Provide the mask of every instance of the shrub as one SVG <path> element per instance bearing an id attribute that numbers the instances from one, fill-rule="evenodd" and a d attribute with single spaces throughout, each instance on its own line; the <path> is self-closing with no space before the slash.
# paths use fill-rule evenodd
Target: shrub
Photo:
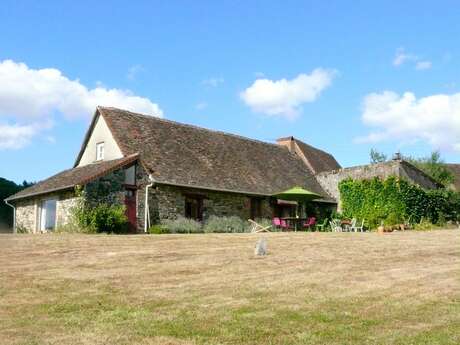
<path id="1" fill-rule="evenodd" d="M 26 227 L 25 227 L 21 225 L 17 225 L 16 228 L 16 233 L 19 234 L 25 234 L 29 233 L 29 232 Z"/>
<path id="2" fill-rule="evenodd" d="M 148 233 L 151 234 L 166 234 L 170 233 L 169 229 L 168 229 L 163 225 L 157 224 L 152 226 L 148 229 Z"/>
<path id="3" fill-rule="evenodd" d="M 77 224 L 82 228 L 82 232 L 89 233 L 124 233 L 128 231 L 128 221 L 125 212 L 125 207 L 120 205 L 109 205 L 104 203 L 91 207 L 83 202 L 80 205 L 74 208 L 73 213 Z"/>
<path id="4" fill-rule="evenodd" d="M 436 225 L 432 223 L 428 220 L 424 218 L 421 219 L 420 223 L 414 224 L 413 229 L 415 230 L 422 231 L 429 230 L 433 229 L 437 227 Z"/>
<path id="5" fill-rule="evenodd" d="M 206 222 L 204 228 L 204 232 L 209 233 L 241 233 L 245 232 L 245 224 L 241 218 L 235 216 L 227 217 L 223 217 L 211 216 Z"/>
<path id="6" fill-rule="evenodd" d="M 393 212 L 389 214 L 384 221 L 384 224 L 389 226 L 393 226 L 404 223 L 404 220 L 399 213 Z"/>
<path id="7" fill-rule="evenodd" d="M 199 233 L 203 232 L 202 226 L 200 222 L 195 221 L 195 220 L 182 217 L 178 217 L 177 219 L 171 220 L 167 220 L 161 225 L 171 233 Z"/>
<path id="8" fill-rule="evenodd" d="M 343 213 L 338 212 L 334 210 L 331 214 L 330 219 L 337 219 L 341 220 L 346 218 L 344 216 Z"/>
<path id="9" fill-rule="evenodd" d="M 60 225 L 56 228 L 55 233 L 87 233 L 87 229 L 83 228 L 77 224 L 73 221 L 63 225 Z"/>

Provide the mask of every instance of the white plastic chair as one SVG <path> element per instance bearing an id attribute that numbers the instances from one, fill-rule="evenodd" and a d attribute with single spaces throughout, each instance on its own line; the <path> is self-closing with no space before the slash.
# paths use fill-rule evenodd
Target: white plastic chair
<path id="1" fill-rule="evenodd" d="M 355 225 L 351 227 L 351 230 L 355 232 L 363 232 L 364 230 L 364 224 L 365 220 L 363 219 L 360 226 L 357 226 L 355 221 Z"/>
<path id="2" fill-rule="evenodd" d="M 343 230 L 340 223 L 340 220 L 338 220 L 334 219 L 330 221 L 330 225 L 333 232 L 342 232 Z"/>

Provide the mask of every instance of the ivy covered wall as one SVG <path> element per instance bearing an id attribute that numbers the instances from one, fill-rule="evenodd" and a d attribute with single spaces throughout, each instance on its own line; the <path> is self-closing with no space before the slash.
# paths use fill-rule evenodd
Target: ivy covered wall
<path id="1" fill-rule="evenodd" d="M 433 223 L 438 223 L 450 220 L 457 220 L 460 213 L 460 195 L 455 192 L 442 189 L 438 190 L 425 190 L 416 185 L 392 176 L 385 179 L 376 178 L 363 180 L 346 179 L 340 182 L 339 187 L 343 213 L 346 217 L 364 219 L 370 228 L 375 228 L 383 221 L 385 225 L 395 225 L 405 221 L 418 222 L 423 218 Z"/>

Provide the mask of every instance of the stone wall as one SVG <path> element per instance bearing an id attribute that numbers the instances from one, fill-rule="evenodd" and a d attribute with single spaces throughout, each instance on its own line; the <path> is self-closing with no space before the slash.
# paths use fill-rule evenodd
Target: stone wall
<path id="1" fill-rule="evenodd" d="M 53 198 L 57 198 L 56 209 L 56 229 L 69 223 L 71 220 L 71 209 L 76 206 L 80 197 L 76 197 L 74 190 L 57 192 L 45 194 L 35 197 L 23 199 L 16 202 L 16 217 L 17 227 L 32 233 L 39 232 L 39 227 L 42 200 Z M 95 205 L 102 202 L 110 204 L 124 205 L 125 191 L 125 169 L 119 169 L 88 183 L 85 187 L 85 191 L 86 199 L 90 204 Z"/>
<path id="2" fill-rule="evenodd" d="M 37 217 L 37 208 L 38 204 L 37 199 L 23 199 L 25 200 L 20 200 L 15 204 L 16 210 L 16 231 L 26 231 L 32 233 L 36 231 L 37 225 L 36 227 Z"/>
<path id="3" fill-rule="evenodd" d="M 174 219 L 185 214 L 185 195 L 199 195 L 203 197 L 203 215 L 205 220 L 211 216 L 237 216 L 244 220 L 250 218 L 250 207 L 251 197 L 246 195 L 234 193 L 222 192 L 172 186 L 164 185 L 157 185 L 152 192 L 152 197 L 154 200 L 153 207 L 157 209 L 153 212 L 156 216 L 156 221 L 167 219 Z M 261 198 L 261 205 L 262 217 L 267 218 L 271 218 L 272 214 L 272 209 L 270 206 L 268 198 Z"/>
<path id="4" fill-rule="evenodd" d="M 56 227 L 63 226 L 71 222 L 72 214 L 72 209 L 77 206 L 77 205 L 81 197 L 77 197 L 73 191 L 69 191 L 63 193 L 58 196 L 59 198 L 57 202 L 56 211 L 56 216 L 57 222 Z"/>
<path id="5" fill-rule="evenodd" d="M 250 216 L 250 202 L 251 196 L 235 193 L 223 192 L 161 184 L 156 184 L 149 189 L 149 202 L 150 224 L 157 224 L 167 219 L 175 219 L 180 216 L 185 216 L 185 203 L 186 195 L 198 195 L 203 198 L 203 211 L 204 221 L 212 215 L 219 216 L 237 216 L 246 221 Z M 136 169 L 137 199 L 137 209 L 138 231 L 143 233 L 145 218 L 145 188 L 149 183 L 148 174 L 139 164 Z M 268 197 L 261 198 L 261 213 L 264 218 L 271 218 L 273 210 Z"/>
<path id="6" fill-rule="evenodd" d="M 433 189 L 437 188 L 436 183 L 424 173 L 415 167 L 404 161 L 395 160 L 387 162 L 347 168 L 326 172 L 315 175 L 322 188 L 336 200 L 338 201 L 338 210 L 341 211 L 340 199 L 340 195 L 338 186 L 341 181 L 348 178 L 357 179 L 370 179 L 376 177 L 385 179 L 391 176 L 396 176 L 407 180 L 412 183 L 417 184 L 426 189 Z"/>
<path id="7" fill-rule="evenodd" d="M 141 165 L 137 164 L 136 167 L 136 176 L 137 194 L 136 192 L 137 198 L 137 218 L 138 232 L 144 232 L 145 214 L 145 191 L 146 187 L 149 183 L 148 175 Z M 149 202 L 151 217 L 152 217 L 153 208 L 151 206 L 154 202 L 149 189 L 149 195 L 150 199 Z"/>
<path id="8" fill-rule="evenodd" d="M 198 189 L 158 184 L 149 189 L 149 207 L 151 224 L 156 224 L 168 219 L 175 219 L 180 216 L 185 216 L 185 200 L 187 195 L 198 195 L 203 198 L 203 213 L 204 221 L 211 216 L 237 216 L 246 221 L 250 216 L 250 203 L 251 197 L 243 194 L 213 191 Z M 143 180 L 142 188 L 138 189 L 138 229 L 143 232 L 144 222 L 145 186 L 147 183 Z M 262 217 L 267 218 L 272 218 L 272 208 L 268 197 L 261 199 L 261 209 Z"/>
<path id="9" fill-rule="evenodd" d="M 411 164 L 403 160 L 400 164 L 399 169 L 400 171 L 399 176 L 413 182 L 413 183 L 417 184 L 423 188 L 428 189 L 436 189 L 439 187 L 435 181 L 430 177 Z"/>
<path id="10" fill-rule="evenodd" d="M 53 198 L 57 198 L 56 207 L 56 228 L 66 224 L 70 221 L 71 213 L 71 209 L 75 206 L 79 199 L 73 191 L 64 191 L 60 192 L 50 193 L 31 198 L 29 198 L 17 201 L 15 205 L 16 209 L 16 229 L 20 231 L 26 231 L 30 233 L 35 233 L 39 232 L 39 227 L 41 207 L 42 202 L 47 199 Z"/>
<path id="11" fill-rule="evenodd" d="M 89 183 L 84 187 L 86 201 L 90 204 L 96 205 L 102 203 L 120 205 L 124 205 L 125 191 L 124 182 L 125 184 L 125 169 L 121 168 L 121 169 L 116 170 Z"/>

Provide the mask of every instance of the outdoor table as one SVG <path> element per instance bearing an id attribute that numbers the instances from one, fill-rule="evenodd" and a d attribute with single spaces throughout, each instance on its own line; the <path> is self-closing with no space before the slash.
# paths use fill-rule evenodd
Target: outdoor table
<path id="1" fill-rule="evenodd" d="M 352 224 L 353 223 L 349 220 L 341 220 L 341 225 L 344 229 L 345 228 L 346 231 L 349 231 Z"/>
<path id="2" fill-rule="evenodd" d="M 294 228 L 296 232 L 298 228 L 299 223 L 301 228 L 303 223 L 304 222 L 309 218 L 291 217 L 282 217 L 281 219 L 285 220 L 289 224 L 294 224 Z"/>

